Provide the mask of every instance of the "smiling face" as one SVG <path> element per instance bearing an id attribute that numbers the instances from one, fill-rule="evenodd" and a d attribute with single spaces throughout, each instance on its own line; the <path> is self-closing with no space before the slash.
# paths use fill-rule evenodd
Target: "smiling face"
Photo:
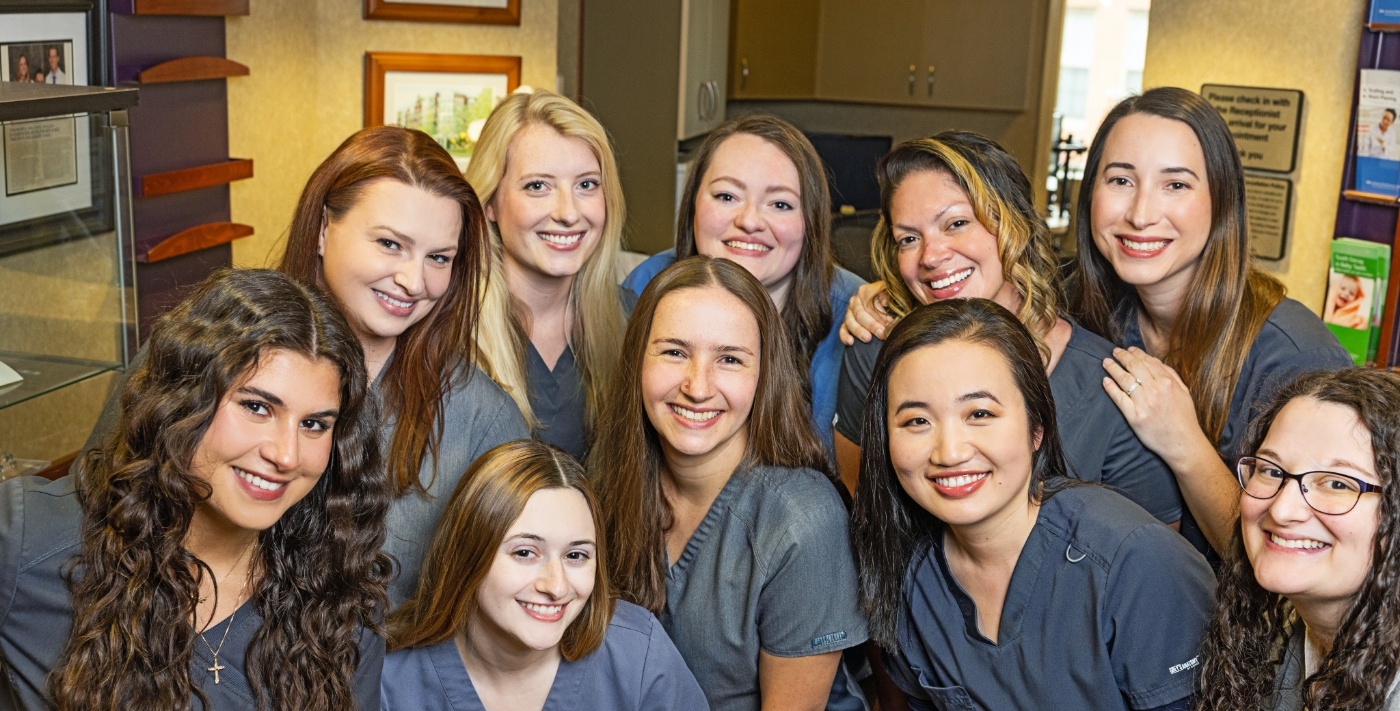
<path id="1" fill-rule="evenodd" d="M 60 61 L 59 53 L 57 48 L 51 47 L 48 50 L 48 57 L 49 69 L 50 73 L 59 71 Z"/>
<path id="2" fill-rule="evenodd" d="M 1320 606 L 1345 610 L 1360 588 L 1370 568 L 1375 536 L 1378 528 L 1381 498 L 1377 493 L 1362 494 L 1355 507 L 1347 514 L 1329 515 L 1316 512 L 1303 500 L 1297 481 L 1289 481 L 1273 499 L 1258 499 L 1241 494 L 1241 530 L 1245 549 L 1261 588 L 1285 596 L 1305 613 Z M 1348 475 L 1372 484 L 1382 484 L 1377 476 L 1370 435 L 1352 408 L 1305 397 L 1293 400 L 1281 409 L 1256 453 L 1292 473 L 1324 470 Z"/>
<path id="3" fill-rule="evenodd" d="M 17 65 L 17 81 L 29 81 L 29 71 L 28 60 L 26 56 L 22 54 L 18 56 Z"/>
<path id="4" fill-rule="evenodd" d="M 1185 122 L 1144 114 L 1130 114 L 1114 125 L 1105 142 L 1099 172 L 1092 185 L 1091 223 L 1095 245 L 1121 280 L 1141 290 L 1146 288 L 1184 295 L 1199 263 L 1211 229 L 1211 201 L 1204 154 L 1195 133 Z"/>
<path id="5" fill-rule="evenodd" d="M 941 171 L 917 171 L 906 176 L 899 184 L 890 201 L 891 230 L 901 276 L 915 298 L 923 305 L 950 298 L 988 298 L 1014 312 L 1022 301 L 1011 283 L 1004 278 L 996 237 L 977 220 L 969 198 L 951 175 Z"/>
<path id="6" fill-rule="evenodd" d="M 803 247 L 805 228 L 802 207 L 801 185 L 797 167 L 775 144 L 752 134 L 736 133 L 723 141 L 715 151 L 701 181 L 695 199 L 694 231 L 697 251 L 704 255 L 729 259 L 743 266 L 761 282 L 778 305 L 782 306 Z"/>
<path id="7" fill-rule="evenodd" d="M 272 526 L 314 487 L 329 464 L 333 443 L 332 430 L 340 405 L 340 373 L 333 363 L 282 350 L 264 351 L 256 368 L 236 381 L 224 397 L 193 456 L 191 466 L 195 476 L 208 483 L 212 491 L 210 498 L 198 506 L 192 528 L 259 532 Z"/>
<path id="8" fill-rule="evenodd" d="M 665 456 L 669 463 L 732 462 L 737 465 L 747 447 L 747 425 L 759 378 L 760 337 L 757 322 L 748 306 L 728 291 L 716 286 L 679 289 L 664 296 L 658 304 L 651 325 L 641 369 L 641 388 L 647 417 L 659 436 Z"/>
<path id="9" fill-rule="evenodd" d="M 367 351 L 390 348 L 400 334 L 428 315 L 450 285 L 452 260 L 456 259 L 462 227 L 462 207 L 455 201 L 391 179 L 379 179 L 366 184 L 357 203 L 340 218 L 324 222 L 318 248 L 322 259 L 322 281 L 341 308 Z"/>
<path id="10" fill-rule="evenodd" d="M 586 142 L 565 136 L 548 126 L 532 123 L 519 131 L 511 141 L 507 153 L 505 172 L 491 204 L 486 207 L 487 218 L 496 224 L 504 246 L 504 261 L 507 274 L 526 274 L 545 279 L 572 279 L 597 249 L 606 218 L 606 208 L 599 161 Z"/>
<path id="11" fill-rule="evenodd" d="M 584 496 L 573 489 L 542 489 L 532 494 L 518 518 L 507 528 L 507 533 L 478 592 L 478 605 L 467 630 L 474 644 L 489 640 L 500 648 L 515 651 L 557 651 L 564 632 L 581 613 L 593 591 L 596 579 L 596 534 L 593 519 Z"/>
<path id="12" fill-rule="evenodd" d="M 1029 491 L 1033 454 L 1040 437 L 1032 437 L 1025 402 L 1003 355 L 989 347 L 966 341 L 956 340 L 919 348 L 906 354 L 895 366 L 889 378 L 887 419 L 889 456 L 902 488 L 916 504 L 953 528 L 984 526 L 1030 511 Z M 947 363 L 959 363 L 959 368 L 947 368 Z"/>

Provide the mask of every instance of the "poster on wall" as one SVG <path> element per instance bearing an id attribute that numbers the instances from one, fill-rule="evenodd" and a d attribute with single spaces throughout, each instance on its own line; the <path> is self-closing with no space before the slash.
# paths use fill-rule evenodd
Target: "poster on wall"
<path id="1" fill-rule="evenodd" d="M 1400 0 L 1372 0 L 1367 23 L 1374 29 L 1381 29 L 1376 26 L 1391 25 L 1400 25 Z"/>
<path id="2" fill-rule="evenodd" d="M 69 116 L 5 123 L 0 131 L 0 226 L 29 221 L 89 208 L 93 205 L 90 125 L 87 116 Z M 83 13 L 13 13 L 0 16 L 0 82 L 88 85 L 87 16 Z"/>
<path id="3" fill-rule="evenodd" d="M 450 153 L 464 172 L 486 119 L 497 104 L 519 86 L 521 57 L 371 52 L 366 55 L 366 89 L 365 126 L 397 125 L 420 130 L 430 135 Z"/>
<path id="4" fill-rule="evenodd" d="M 1396 125 L 1397 112 L 1400 112 L 1400 71 L 1363 69 L 1360 77 L 1355 134 L 1355 190 L 1387 197 L 1400 197 L 1400 125 Z"/>

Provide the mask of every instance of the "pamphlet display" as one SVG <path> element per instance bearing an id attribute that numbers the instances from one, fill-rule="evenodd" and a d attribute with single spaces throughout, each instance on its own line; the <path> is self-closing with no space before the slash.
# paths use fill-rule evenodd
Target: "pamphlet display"
<path id="1" fill-rule="evenodd" d="M 1400 71 L 1372 69 L 1363 69 L 1360 73 L 1360 85 L 1357 109 L 1356 142 L 1356 191 L 1389 197 L 1400 197 L 1400 123 L 1395 122 L 1400 109 Z"/>
<path id="2" fill-rule="evenodd" d="M 1391 246 L 1381 243 L 1344 237 L 1332 241 L 1327 294 L 1323 311 L 1323 320 L 1358 366 L 1374 364 L 1379 343 L 1391 257 Z"/>

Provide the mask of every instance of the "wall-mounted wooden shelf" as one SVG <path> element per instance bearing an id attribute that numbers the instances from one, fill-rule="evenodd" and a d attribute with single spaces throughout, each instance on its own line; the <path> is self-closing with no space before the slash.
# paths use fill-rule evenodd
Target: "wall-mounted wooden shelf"
<path id="1" fill-rule="evenodd" d="M 217 79 L 250 75 L 248 66 L 221 57 L 209 56 L 192 56 L 179 58 L 154 65 L 136 73 L 135 80 L 142 84 L 165 83 Z"/>
<path id="2" fill-rule="evenodd" d="M 1346 199 L 1358 202 L 1391 206 L 1400 205 L 1400 198 L 1386 195 L 1348 189 L 1343 191 L 1343 195 Z"/>
<path id="3" fill-rule="evenodd" d="M 112 12 L 124 14 L 147 15 L 223 16 L 249 15 L 249 0 L 112 0 L 110 7 Z"/>
<path id="4" fill-rule="evenodd" d="M 202 224 L 182 231 L 161 240 L 144 251 L 138 251 L 137 261 L 144 263 L 153 263 L 179 256 L 203 249 L 231 242 L 236 239 L 252 235 L 255 231 L 251 226 L 232 222 Z"/>
<path id="5" fill-rule="evenodd" d="M 253 177 L 253 161 L 249 159 L 231 159 L 225 162 L 144 176 L 140 178 L 140 197 L 147 198 L 225 184 Z"/>

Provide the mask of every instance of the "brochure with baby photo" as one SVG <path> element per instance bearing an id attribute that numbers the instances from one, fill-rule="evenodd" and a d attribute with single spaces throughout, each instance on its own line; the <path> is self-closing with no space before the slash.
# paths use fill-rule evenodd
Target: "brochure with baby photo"
<path id="1" fill-rule="evenodd" d="M 1374 364 L 1379 344 L 1391 254 L 1390 245 L 1365 240 L 1343 237 L 1332 241 L 1328 287 L 1322 319 L 1359 366 Z"/>
<path id="2" fill-rule="evenodd" d="M 1388 197 L 1400 197 L 1400 125 L 1395 121 L 1400 110 L 1400 71 L 1364 69 L 1360 73 L 1360 87 L 1358 95 L 1355 153 L 1355 190 Z"/>

